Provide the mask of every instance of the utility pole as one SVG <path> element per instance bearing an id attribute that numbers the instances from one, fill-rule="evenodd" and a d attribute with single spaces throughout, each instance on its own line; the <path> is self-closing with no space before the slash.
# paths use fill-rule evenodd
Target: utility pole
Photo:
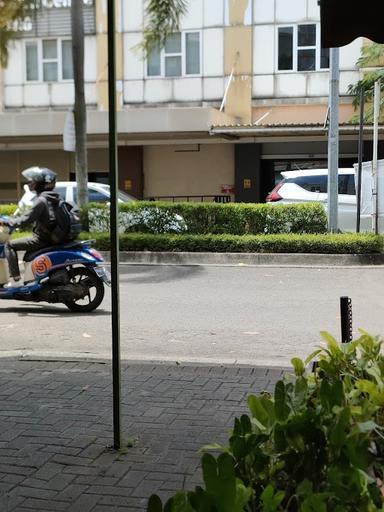
<path id="1" fill-rule="evenodd" d="M 380 110 L 380 82 L 381 81 L 377 80 L 374 85 L 374 111 L 373 148 L 372 171 L 372 231 L 376 234 L 378 234 L 378 125 Z"/>
<path id="2" fill-rule="evenodd" d="M 116 35 L 115 24 L 115 18 L 116 14 L 115 5 L 115 0 L 108 0 L 108 69 L 109 113 L 109 165 L 111 198 L 110 209 L 111 266 L 111 288 L 112 310 L 112 366 L 113 388 L 113 414 L 114 448 L 117 450 L 121 448 L 121 379 L 120 356 L 120 304 L 119 281 L 119 244 L 118 221 L 118 176 L 117 135 L 116 106 L 116 48 L 115 39 Z"/>
<path id="3" fill-rule="evenodd" d="M 330 96 L 329 100 L 330 118 L 328 136 L 328 210 L 327 214 L 328 220 L 328 231 L 335 234 L 338 230 L 338 176 L 339 154 L 339 48 L 330 48 Z"/>
<path id="4" fill-rule="evenodd" d="M 359 233 L 360 232 L 361 210 L 361 186 L 362 172 L 363 150 L 363 140 L 364 118 L 364 91 L 361 87 L 360 96 L 360 106 L 359 127 L 358 150 L 358 169 L 356 185 L 357 185 L 356 195 L 357 199 L 357 207 L 356 228 L 356 232 Z"/>

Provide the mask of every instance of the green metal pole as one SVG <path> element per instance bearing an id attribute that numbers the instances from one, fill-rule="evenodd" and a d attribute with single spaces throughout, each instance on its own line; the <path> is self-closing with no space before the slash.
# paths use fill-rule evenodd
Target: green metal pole
<path id="1" fill-rule="evenodd" d="M 364 91 L 361 87 L 360 96 L 360 107 L 359 126 L 358 149 L 358 165 L 357 180 L 354 181 L 357 183 L 357 190 L 356 192 L 357 202 L 356 232 L 360 233 L 361 215 L 361 187 L 362 171 L 363 149 L 363 139 L 364 117 Z"/>
<path id="2" fill-rule="evenodd" d="M 335 234 L 338 230 L 338 177 L 339 155 L 339 48 L 330 48 L 330 94 L 329 98 L 330 116 L 328 139 L 328 200 L 327 210 L 328 218 L 328 231 Z"/>
<path id="3" fill-rule="evenodd" d="M 118 182 L 117 153 L 116 96 L 116 58 L 115 35 L 115 0 L 108 0 L 108 69 L 109 113 L 109 166 L 111 199 L 110 208 L 111 271 L 112 320 L 112 363 L 113 385 L 113 414 L 114 448 L 119 450 L 121 446 L 121 422 L 120 397 L 121 393 L 120 370 L 120 321 L 119 314 L 120 310 L 119 299 L 119 247 L 118 224 L 118 204 L 117 200 Z"/>

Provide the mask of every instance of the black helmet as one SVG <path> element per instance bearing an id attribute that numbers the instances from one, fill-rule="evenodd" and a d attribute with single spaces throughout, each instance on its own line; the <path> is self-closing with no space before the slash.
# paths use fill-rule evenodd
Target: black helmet
<path id="1" fill-rule="evenodd" d="M 22 171 L 22 175 L 28 180 L 30 190 L 34 191 L 38 194 L 40 194 L 44 191 L 49 191 L 54 189 L 56 182 L 57 174 L 50 169 L 36 166 L 34 166 Z"/>
<path id="2" fill-rule="evenodd" d="M 54 184 L 57 178 L 57 174 L 51 170 L 47 168 L 35 166 L 25 169 L 21 174 L 30 182 L 40 183 L 47 185 Z"/>

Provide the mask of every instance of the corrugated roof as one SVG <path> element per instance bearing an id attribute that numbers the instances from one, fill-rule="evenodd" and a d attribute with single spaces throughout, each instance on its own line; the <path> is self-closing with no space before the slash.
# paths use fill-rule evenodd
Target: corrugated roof
<path id="1" fill-rule="evenodd" d="M 254 107 L 252 113 L 253 123 L 228 123 L 216 124 L 211 126 L 211 133 L 222 130 L 228 132 L 235 129 L 238 132 L 269 133 L 280 130 L 286 132 L 291 130 L 292 132 L 303 131 L 315 131 L 319 132 L 326 130 L 328 119 L 328 106 L 325 104 L 288 104 L 284 105 L 274 105 L 270 106 Z M 358 130 L 359 126 L 353 119 L 356 114 L 350 103 L 339 104 L 339 127 L 349 132 Z M 372 129 L 372 125 L 365 125 L 363 130 L 368 130 Z"/>
<path id="2" fill-rule="evenodd" d="M 262 129 L 283 127 L 287 128 L 314 127 L 323 127 L 325 130 L 326 128 L 324 123 L 285 123 L 265 124 L 261 124 L 263 125 L 253 123 L 245 124 L 241 124 L 236 124 L 212 125 L 211 128 L 235 128 L 237 129 L 258 128 Z M 359 123 L 345 122 L 343 123 L 339 123 L 339 126 L 348 127 L 354 127 L 359 128 Z M 372 128 L 372 125 L 366 124 L 363 129 Z M 379 125 L 382 127 L 383 125 Z"/>

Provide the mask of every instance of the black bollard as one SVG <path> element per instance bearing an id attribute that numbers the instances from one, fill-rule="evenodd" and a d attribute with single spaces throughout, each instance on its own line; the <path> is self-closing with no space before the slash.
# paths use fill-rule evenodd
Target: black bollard
<path id="1" fill-rule="evenodd" d="M 350 298 L 345 296 L 340 298 L 340 303 L 341 325 L 341 339 L 342 343 L 347 343 L 352 341 L 352 302 Z"/>

